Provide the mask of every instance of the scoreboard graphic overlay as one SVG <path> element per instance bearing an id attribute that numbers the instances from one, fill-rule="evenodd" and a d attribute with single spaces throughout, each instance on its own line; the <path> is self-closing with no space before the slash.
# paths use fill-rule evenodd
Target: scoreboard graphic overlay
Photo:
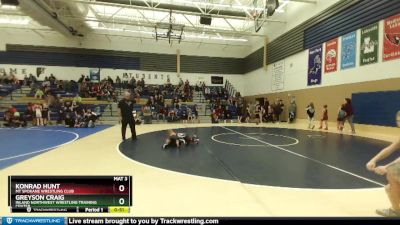
<path id="1" fill-rule="evenodd" d="M 9 176 L 9 196 L 8 205 L 13 213 L 47 213 L 51 212 L 58 213 L 64 213 L 68 212 L 75 213 L 128 213 L 132 204 L 132 197 L 131 193 L 132 181 L 132 176 Z"/>

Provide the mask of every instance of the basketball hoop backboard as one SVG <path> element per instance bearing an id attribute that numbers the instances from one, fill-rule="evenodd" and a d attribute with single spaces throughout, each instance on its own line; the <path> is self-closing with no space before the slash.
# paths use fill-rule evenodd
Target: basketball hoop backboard
<path id="1" fill-rule="evenodd" d="M 257 32 L 261 29 L 267 18 L 266 5 L 266 0 L 253 0 L 252 4 L 253 8 L 251 11 L 251 14 L 254 20 L 255 32 Z"/>
<path id="2" fill-rule="evenodd" d="M 172 15 L 172 10 L 170 10 L 170 14 L 169 23 L 157 23 L 155 26 L 154 36 L 157 42 L 160 39 L 167 39 L 170 44 L 172 44 L 172 41 L 178 41 L 179 44 L 182 40 L 184 28 L 185 26 L 182 24 L 175 24 L 175 19 Z"/>

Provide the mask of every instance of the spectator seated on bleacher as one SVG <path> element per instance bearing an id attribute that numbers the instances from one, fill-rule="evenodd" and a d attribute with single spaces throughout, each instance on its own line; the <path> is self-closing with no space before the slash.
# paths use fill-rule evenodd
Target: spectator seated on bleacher
<path id="1" fill-rule="evenodd" d="M 33 84 L 37 82 L 37 81 L 36 77 L 31 74 L 28 75 L 30 76 L 25 75 L 24 78 L 23 85 L 27 86 L 31 86 Z"/>
<path id="2" fill-rule="evenodd" d="M 42 83 L 42 87 L 50 87 L 51 84 L 49 78 L 47 77 L 45 77 L 43 82 Z"/>
<path id="3" fill-rule="evenodd" d="M 88 82 L 84 81 L 80 84 L 79 93 L 77 94 L 80 94 L 85 97 L 92 97 L 92 95 L 90 93 L 90 84 Z"/>
<path id="4" fill-rule="evenodd" d="M 74 128 L 87 128 L 88 126 L 88 124 L 83 116 L 78 114 L 78 115 L 75 116 L 75 121 Z"/>
<path id="5" fill-rule="evenodd" d="M 66 114 L 65 112 L 65 119 L 64 121 L 65 127 L 70 128 L 76 127 L 75 126 L 75 121 L 72 113 L 71 112 L 67 112 Z"/>
<path id="6" fill-rule="evenodd" d="M 145 105 L 142 110 L 143 114 L 144 122 L 144 124 L 151 124 L 152 122 L 152 113 L 150 105 Z"/>
<path id="7" fill-rule="evenodd" d="M 11 106 L 4 114 L 4 122 L 5 120 L 4 126 L 9 127 L 15 128 L 16 127 L 26 127 L 27 124 L 26 121 L 17 110 L 14 106 Z"/>
<path id="8" fill-rule="evenodd" d="M 76 114 L 75 118 L 75 122 L 74 127 L 77 128 L 91 128 L 95 127 L 95 124 L 99 117 L 100 116 L 93 112 L 92 111 L 91 109 L 86 109 L 81 115 L 80 113 Z"/>
<path id="9" fill-rule="evenodd" d="M 79 94 L 76 94 L 76 95 L 73 100 L 74 102 L 81 103 L 82 101 L 82 99 Z"/>
<path id="10" fill-rule="evenodd" d="M 10 73 L 8 74 L 4 72 L 1 74 L 0 72 L 0 84 L 19 84 L 19 81 L 14 74 Z"/>
<path id="11" fill-rule="evenodd" d="M 177 114 L 177 110 L 176 107 L 170 107 L 168 113 L 167 121 L 170 122 L 174 122 L 178 120 Z"/>
<path id="12" fill-rule="evenodd" d="M 188 117 L 187 109 L 186 105 L 183 105 L 179 108 L 178 113 L 179 119 L 182 120 L 183 123 L 187 123 Z"/>
<path id="13" fill-rule="evenodd" d="M 193 107 L 192 114 L 193 112 L 193 123 L 196 119 L 199 124 L 200 122 L 198 111 L 198 106 L 195 104 Z"/>
<path id="14" fill-rule="evenodd" d="M 49 78 L 48 78 L 50 82 L 51 85 L 54 85 L 55 84 L 57 79 L 56 78 L 53 74 L 50 74 Z"/>
<path id="15" fill-rule="evenodd" d="M 217 115 L 215 108 L 213 111 L 212 109 L 211 118 L 211 123 L 218 123 L 219 122 L 218 113 Z"/>
<path id="16" fill-rule="evenodd" d="M 23 116 L 26 121 L 33 121 L 35 116 L 35 113 L 32 107 L 33 106 L 32 103 L 28 103 L 26 110 L 24 112 Z"/>
<path id="17" fill-rule="evenodd" d="M 205 87 L 204 90 L 204 94 L 206 99 L 210 99 L 211 91 L 209 87 Z"/>
<path id="18" fill-rule="evenodd" d="M 165 121 L 168 115 L 168 106 L 166 104 L 162 107 L 158 107 L 160 108 L 158 109 L 156 117 L 156 118 L 158 122 L 161 117 L 163 121 Z"/>
<path id="19" fill-rule="evenodd" d="M 187 122 L 192 122 L 194 117 L 193 114 L 192 109 L 189 107 L 187 107 Z"/>
<path id="20" fill-rule="evenodd" d="M 230 106 L 225 106 L 224 109 L 224 115 L 223 120 L 224 118 L 224 123 L 228 122 L 232 122 L 232 114 Z"/>
<path id="21" fill-rule="evenodd" d="M 219 120 L 223 120 L 224 112 L 224 107 L 223 109 L 222 105 L 217 105 L 219 106 L 215 109 L 215 113 L 218 119 Z"/>
<path id="22" fill-rule="evenodd" d="M 44 93 L 42 89 L 38 88 L 35 93 L 34 97 L 38 99 L 43 99 L 44 95 Z"/>

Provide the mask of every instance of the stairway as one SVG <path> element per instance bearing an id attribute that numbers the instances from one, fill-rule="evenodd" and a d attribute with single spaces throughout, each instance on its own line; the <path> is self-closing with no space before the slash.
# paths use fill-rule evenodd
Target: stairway
<path id="1" fill-rule="evenodd" d="M 207 102 L 205 99 L 203 92 L 196 92 L 196 90 L 193 94 L 193 103 L 194 103 L 198 106 L 200 123 L 210 123 L 211 121 L 211 112 L 209 108 L 208 107 L 208 103 L 205 102 Z"/>
<path id="2" fill-rule="evenodd" d="M 108 106 L 107 106 L 102 114 L 100 121 L 101 124 L 114 125 L 118 124 L 119 122 L 118 107 L 118 103 L 122 98 L 123 100 L 123 95 L 125 91 L 128 91 L 128 89 L 117 89 L 118 94 L 117 98 L 118 102 L 113 102 Z"/>

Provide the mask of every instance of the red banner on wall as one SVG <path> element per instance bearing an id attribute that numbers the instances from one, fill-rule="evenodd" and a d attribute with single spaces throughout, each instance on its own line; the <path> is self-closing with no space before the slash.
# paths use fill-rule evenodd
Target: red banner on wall
<path id="1" fill-rule="evenodd" d="M 337 65 L 338 47 L 338 38 L 333 39 L 333 40 L 326 42 L 325 47 L 325 73 L 333 72 L 337 71 Z"/>
<path id="2" fill-rule="evenodd" d="M 400 58 L 400 14 L 385 19 L 384 24 L 384 36 L 383 41 L 384 39 L 383 57 L 383 61 L 386 61 Z"/>

